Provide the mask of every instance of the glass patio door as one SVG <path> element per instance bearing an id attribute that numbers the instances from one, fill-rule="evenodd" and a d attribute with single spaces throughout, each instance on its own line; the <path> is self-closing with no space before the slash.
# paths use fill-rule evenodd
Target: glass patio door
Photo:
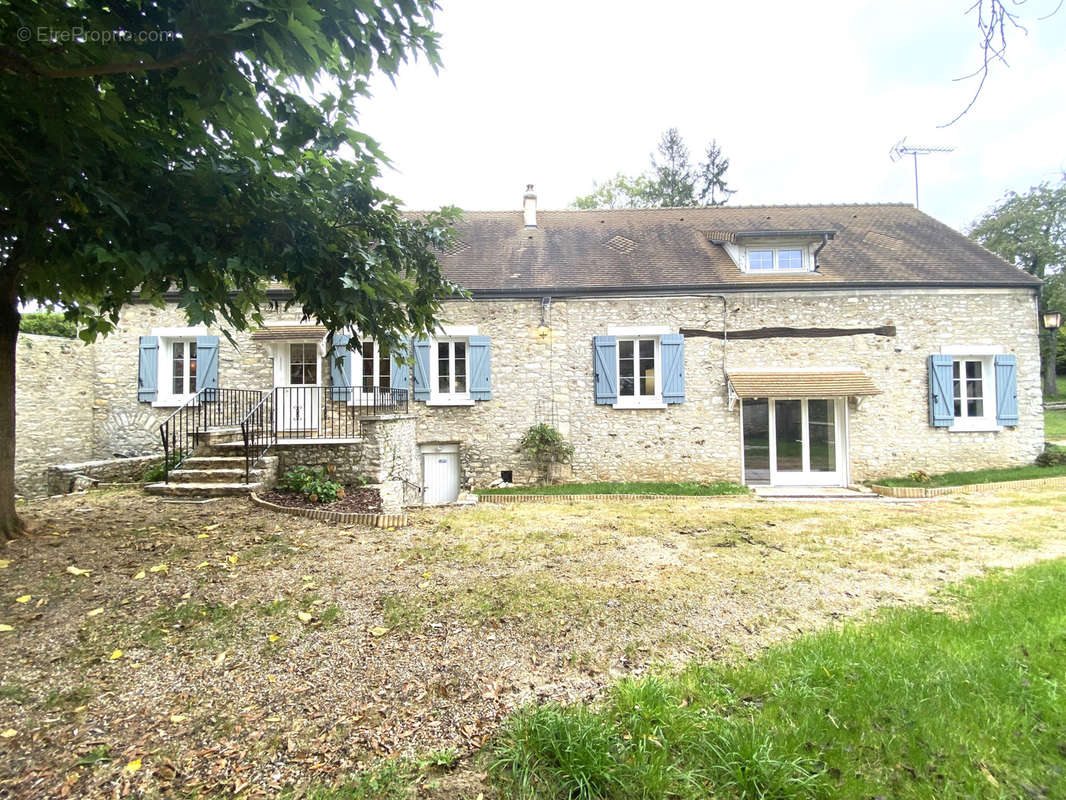
<path id="1" fill-rule="evenodd" d="M 845 409 L 843 399 L 746 399 L 742 401 L 743 427 L 744 479 L 748 485 L 841 485 L 846 482 Z"/>

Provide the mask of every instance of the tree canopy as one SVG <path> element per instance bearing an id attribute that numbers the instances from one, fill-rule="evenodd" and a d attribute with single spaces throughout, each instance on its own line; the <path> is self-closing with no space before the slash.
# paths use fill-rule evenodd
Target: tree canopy
<path id="1" fill-rule="evenodd" d="M 434 0 L 169 0 L 165 3 L 30 0 L 0 8 L 0 150 L 5 158 L 0 177 L 0 535 L 12 532 L 14 347 L 22 302 L 61 308 L 88 342 L 115 326 L 120 308 L 136 296 L 159 303 L 166 291 L 175 291 L 191 323 L 218 322 L 237 329 L 259 322 L 270 282 L 291 286 L 295 305 L 332 331 L 353 325 L 389 345 L 406 333 L 429 328 L 453 287 L 441 274 L 434 252 L 447 241 L 453 209 L 410 220 L 374 182 L 387 159 L 374 141 L 355 127 L 357 106 L 375 72 L 394 78 L 403 63 L 418 56 L 439 65 L 438 36 L 432 29 Z"/>
<path id="2" fill-rule="evenodd" d="M 1056 186 L 1046 181 L 1021 194 L 1009 191 L 998 204 L 974 223 L 969 233 L 971 238 L 1030 274 L 1042 279 L 1059 272 L 1066 263 L 1066 175 Z"/>
<path id="3" fill-rule="evenodd" d="M 968 235 L 977 242 L 1044 282 L 1041 297 L 1041 309 L 1066 312 L 1066 273 L 1063 268 L 1066 264 L 1066 173 L 1056 185 L 1046 181 L 1021 194 L 1009 191 L 998 204 L 974 223 Z M 1043 349 L 1045 392 L 1055 394 L 1056 357 L 1049 342 Z"/>
<path id="4" fill-rule="evenodd" d="M 704 160 L 693 166 L 687 145 L 676 128 L 671 128 L 663 133 L 657 148 L 658 155 L 652 154 L 650 170 L 633 177 L 620 173 L 605 182 L 595 184 L 592 192 L 575 199 L 572 205 L 577 209 L 706 206 L 724 205 L 735 191 L 728 187 L 725 178 L 730 159 L 724 158 L 715 139 L 707 146 Z"/>

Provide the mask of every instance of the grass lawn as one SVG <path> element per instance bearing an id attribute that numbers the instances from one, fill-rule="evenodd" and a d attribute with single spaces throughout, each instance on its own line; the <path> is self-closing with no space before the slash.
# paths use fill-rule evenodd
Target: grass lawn
<path id="1" fill-rule="evenodd" d="M 655 495 L 700 496 L 740 495 L 750 493 L 746 487 L 727 481 L 709 483 L 686 482 L 682 483 L 632 482 L 575 483 L 482 489 L 477 490 L 478 495 L 507 494 L 533 494 L 556 495 L 583 494 L 640 494 Z"/>
<path id="2" fill-rule="evenodd" d="M 619 681 L 603 702 L 591 705 L 526 707 L 510 719 L 492 745 L 492 768 L 514 796 L 526 798 L 723 797 L 943 798 L 1066 797 L 1066 751 L 1061 734 L 1066 727 L 1066 615 L 1066 561 L 1059 560 L 973 582 L 951 591 L 959 602 L 946 610 L 898 609 L 882 614 L 876 621 L 812 635 L 772 649 L 754 662 L 734 667 L 690 667 L 680 672 Z"/>
<path id="3" fill-rule="evenodd" d="M 1045 410 L 1045 439 L 1048 441 L 1066 441 L 1066 410 Z"/>
<path id="4" fill-rule="evenodd" d="M 1066 556 L 1066 492 L 1043 489 L 909 504 L 890 502 L 770 504 L 748 497 L 682 497 L 662 502 L 483 505 L 467 508 L 418 510 L 410 527 L 390 531 L 291 517 L 255 507 L 240 498 L 178 506 L 132 491 L 98 491 L 22 505 L 34 534 L 0 548 L 0 792 L 14 800 L 61 797 L 247 798 L 309 786 L 308 798 L 498 798 L 480 755 L 513 712 L 532 703 L 569 703 L 599 699 L 623 676 L 694 663 L 740 663 L 772 646 L 890 606 L 928 602 L 954 614 L 938 589 L 995 568 Z M 899 693 L 893 714 L 920 706 L 922 694 Z M 826 664 L 835 681 L 849 681 L 851 672 Z M 980 755 L 997 776 L 997 750 Z M 978 705 L 981 687 L 965 694 Z"/>
<path id="5" fill-rule="evenodd" d="M 883 478 L 870 481 L 871 484 L 905 487 L 926 487 L 930 488 L 959 486 L 972 484 L 1037 479 L 1066 476 L 1066 466 L 1041 467 L 1037 466 L 1026 466 L 1013 468 L 993 469 L 964 472 L 953 472 L 929 476 L 929 480 L 919 480 L 909 477 Z"/>

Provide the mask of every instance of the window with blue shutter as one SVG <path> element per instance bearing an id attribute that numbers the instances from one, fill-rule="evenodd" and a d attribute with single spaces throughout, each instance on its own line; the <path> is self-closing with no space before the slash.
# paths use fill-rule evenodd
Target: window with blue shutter
<path id="1" fill-rule="evenodd" d="M 1019 421 L 1017 393 L 1017 367 L 1016 356 L 1012 354 L 995 356 L 994 363 L 996 390 L 996 424 L 1002 426 L 1017 426 Z"/>
<path id="2" fill-rule="evenodd" d="M 392 389 L 407 391 L 410 384 L 410 368 L 409 364 L 410 352 L 410 342 L 406 341 L 391 351 L 391 378 L 390 385 Z"/>
<path id="3" fill-rule="evenodd" d="M 617 339 L 613 336 L 594 336 L 593 340 L 594 370 L 594 391 L 596 404 L 607 405 L 616 403 L 618 398 L 617 383 Z"/>
<path id="4" fill-rule="evenodd" d="M 413 397 L 415 401 L 427 402 L 430 397 L 430 341 L 426 338 L 420 338 L 413 342 L 414 357 L 413 362 Z"/>
<path id="5" fill-rule="evenodd" d="M 470 381 L 469 386 L 471 400 L 491 400 L 491 373 L 490 340 L 488 336 L 470 336 L 468 340 L 470 365 Z"/>
<path id="6" fill-rule="evenodd" d="M 334 334 L 332 338 L 332 349 L 328 355 L 331 379 L 331 398 L 337 402 L 347 402 L 351 400 L 353 395 L 352 387 L 352 352 L 348 348 L 351 336 L 343 334 Z"/>
<path id="7" fill-rule="evenodd" d="M 141 336 L 139 340 L 138 396 L 138 402 L 154 402 L 158 394 L 158 367 L 159 339 L 155 336 Z"/>
<path id="8" fill-rule="evenodd" d="M 936 427 L 949 427 L 955 422 L 953 386 L 953 359 L 951 355 L 934 354 L 928 357 L 929 407 L 929 425 Z"/>
<path id="9" fill-rule="evenodd" d="M 204 390 L 203 400 L 210 402 L 217 401 L 219 356 L 219 336 L 204 336 L 196 337 L 197 369 L 195 387 L 197 392 Z"/>
<path id="10" fill-rule="evenodd" d="M 683 403 L 685 399 L 684 346 L 684 337 L 679 334 L 664 334 L 660 339 L 662 374 L 662 399 L 665 404 L 672 404 Z"/>

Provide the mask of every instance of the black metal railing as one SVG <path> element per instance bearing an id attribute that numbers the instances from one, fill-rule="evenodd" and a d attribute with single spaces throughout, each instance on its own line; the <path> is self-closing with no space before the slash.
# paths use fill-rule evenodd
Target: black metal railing
<path id="1" fill-rule="evenodd" d="M 336 440 L 353 439 L 359 436 L 361 416 L 407 412 L 409 408 L 408 390 L 377 387 L 329 387 L 317 385 L 278 386 L 265 394 L 240 423 L 245 446 L 246 482 L 250 482 L 251 470 L 279 440 L 306 440 L 313 439 Z"/>
<path id="2" fill-rule="evenodd" d="M 260 402 L 263 392 L 258 390 L 212 388 L 200 390 L 167 418 L 159 428 L 164 450 L 164 482 L 168 482 L 170 471 L 178 467 L 197 445 L 199 436 L 211 429 L 240 426 L 250 409 Z"/>

